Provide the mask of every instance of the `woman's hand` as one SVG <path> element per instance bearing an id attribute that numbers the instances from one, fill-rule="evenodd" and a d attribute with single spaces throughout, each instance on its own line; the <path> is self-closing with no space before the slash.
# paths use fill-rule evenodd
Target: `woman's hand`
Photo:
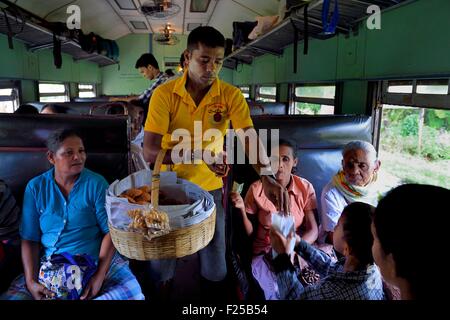
<path id="1" fill-rule="evenodd" d="M 91 278 L 83 291 L 83 294 L 81 295 L 80 300 L 89 300 L 97 296 L 101 289 L 105 276 L 104 274 L 101 274 L 97 271 Z"/>
<path id="2" fill-rule="evenodd" d="M 236 192 L 231 192 L 230 194 L 230 198 L 233 206 L 238 209 L 243 210 L 245 213 L 245 206 L 244 201 L 240 194 Z"/>
<path id="3" fill-rule="evenodd" d="M 39 300 L 50 299 L 54 297 L 55 293 L 46 288 L 45 286 L 34 280 L 26 283 L 27 288 L 35 300 Z"/>

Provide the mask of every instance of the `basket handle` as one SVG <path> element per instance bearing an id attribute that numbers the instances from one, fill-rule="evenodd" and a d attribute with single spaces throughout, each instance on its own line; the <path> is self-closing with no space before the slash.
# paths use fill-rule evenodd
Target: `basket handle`
<path id="1" fill-rule="evenodd" d="M 159 205 L 159 200 L 160 178 L 160 171 L 163 160 L 166 153 L 167 149 L 161 149 L 158 153 L 155 163 L 153 172 L 152 173 L 151 197 L 151 202 L 154 208 L 157 209 Z"/>

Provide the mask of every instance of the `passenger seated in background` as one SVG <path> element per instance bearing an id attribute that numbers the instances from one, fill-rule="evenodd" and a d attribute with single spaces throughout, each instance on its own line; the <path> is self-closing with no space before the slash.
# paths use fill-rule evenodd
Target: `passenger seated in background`
<path id="1" fill-rule="evenodd" d="M 69 109 L 68 107 L 60 105 L 54 104 L 47 104 L 43 106 L 40 112 L 42 114 L 67 114 Z"/>
<path id="2" fill-rule="evenodd" d="M 333 234 L 333 243 L 335 250 L 341 253 L 344 257 L 337 262 L 333 262 L 328 255 L 312 246 L 299 236 L 292 233 L 286 238 L 273 227 L 270 232 L 271 244 L 279 255 L 274 259 L 273 264 L 277 274 L 277 281 L 281 299 L 340 300 L 384 300 L 383 287 L 380 271 L 373 261 L 372 250 L 373 238 L 370 231 L 372 220 L 371 216 L 375 208 L 365 203 L 355 202 L 344 208 Z M 289 258 L 288 244 L 292 236 L 296 237 L 295 251 L 303 257 L 320 274 L 321 279 L 318 283 L 305 287 L 299 281 Z"/>
<path id="3" fill-rule="evenodd" d="M 70 130 L 57 130 L 50 135 L 47 141 L 47 157 L 53 168 L 31 180 L 27 185 L 24 195 L 20 234 L 22 238 L 22 256 L 24 268 L 24 274 L 15 279 L 8 291 L 0 298 L 14 300 L 42 299 L 52 296 L 52 292 L 39 282 L 40 267 L 54 255 L 66 252 L 73 255 L 80 254 L 89 254 L 97 263 L 97 269 L 84 288 L 81 299 L 117 300 L 134 299 L 143 299 L 141 288 L 128 266 L 128 262 L 115 252 L 109 232 L 105 207 L 105 194 L 108 184 L 103 177 L 85 168 L 86 154 L 83 142 L 78 134 Z M 44 255 L 40 256 L 42 248 Z"/>
<path id="4" fill-rule="evenodd" d="M 20 254 L 20 238 L 19 233 L 20 215 L 21 211 L 10 189 L 4 181 L 0 179 L 0 293 L 6 290 L 9 286 L 11 282 L 17 275 L 21 273 L 22 269 Z"/>
<path id="5" fill-rule="evenodd" d="M 444 299 L 445 295 L 440 296 L 439 292 L 446 288 L 443 282 L 446 275 L 444 258 L 448 250 L 448 233 L 449 219 L 447 214 L 450 191 L 440 187 L 428 185 L 409 184 L 400 186 L 390 191 L 379 203 L 375 211 L 372 227 L 372 232 L 374 240 L 372 251 L 375 262 L 379 267 L 385 281 L 399 288 L 401 299 L 405 300 L 416 299 Z"/>
<path id="6" fill-rule="evenodd" d="M 238 193 L 232 192 L 230 196 L 234 206 L 240 210 L 246 231 L 248 235 L 253 237 L 253 248 L 252 271 L 253 275 L 263 290 L 267 299 L 277 299 L 277 291 L 273 285 L 274 278 L 267 276 L 270 268 L 270 264 L 271 246 L 269 233 L 272 222 L 272 214 L 278 211 L 273 204 L 266 196 L 263 190 L 261 181 L 257 181 L 251 185 L 247 193 L 244 201 Z M 316 241 L 318 233 L 318 229 L 313 210 L 316 209 L 316 197 L 314 189 L 311 183 L 305 179 L 295 175 L 293 173 L 298 161 L 295 144 L 287 140 L 280 139 L 279 144 L 279 167 L 276 175 L 276 179 L 281 185 L 287 189 L 289 196 L 291 214 L 293 215 L 296 232 L 300 232 L 300 227 L 302 227 L 302 236 L 305 241 L 312 243 Z M 257 222 L 255 229 L 248 215 L 256 215 Z M 274 148 L 272 155 L 276 150 Z"/>
<path id="7" fill-rule="evenodd" d="M 356 140 L 349 143 L 343 148 L 342 154 L 343 158 L 342 163 L 342 168 L 323 189 L 321 197 L 321 222 L 319 234 L 319 242 L 325 242 L 332 243 L 332 233 L 335 228 L 344 207 L 353 202 L 364 202 L 376 206 L 381 195 L 381 190 L 380 186 L 377 182 L 377 173 L 381 164 L 377 157 L 377 153 L 374 147 L 368 142 Z"/>
<path id="8" fill-rule="evenodd" d="M 154 91 L 157 87 L 165 82 L 169 79 L 169 76 L 163 72 L 160 71 L 158 62 L 154 56 L 150 53 L 146 53 L 141 55 L 139 59 L 135 62 L 135 67 L 143 77 L 151 81 L 154 80 L 151 84 L 149 88 L 144 91 L 137 99 L 145 108 L 145 112 L 148 112 L 149 103 Z"/>
<path id="9" fill-rule="evenodd" d="M 132 161 L 132 165 L 131 172 L 135 172 L 144 169 L 149 169 L 149 167 L 143 156 L 143 149 L 144 129 L 142 124 L 144 115 L 144 110 L 140 104 L 133 100 L 128 103 L 128 113 L 131 121 L 130 148 Z"/>
<path id="10" fill-rule="evenodd" d="M 39 110 L 35 107 L 33 105 L 25 104 L 24 105 L 20 105 L 14 112 L 14 114 L 39 114 Z"/>
<path id="11" fill-rule="evenodd" d="M 187 68 L 187 62 L 185 58 L 185 54 L 186 50 L 184 50 L 180 56 L 179 65 L 181 69 L 178 73 L 177 71 L 177 76 L 182 76 L 184 72 Z"/>
<path id="12" fill-rule="evenodd" d="M 144 107 L 140 104 L 138 100 L 131 100 L 128 105 L 128 113 L 131 119 L 131 142 L 141 148 L 143 147 L 144 133 L 144 125 L 143 127 L 144 119 Z"/>
<path id="13" fill-rule="evenodd" d="M 174 76 L 175 76 L 175 74 L 172 69 L 166 69 L 165 72 L 166 75 L 170 78 Z"/>

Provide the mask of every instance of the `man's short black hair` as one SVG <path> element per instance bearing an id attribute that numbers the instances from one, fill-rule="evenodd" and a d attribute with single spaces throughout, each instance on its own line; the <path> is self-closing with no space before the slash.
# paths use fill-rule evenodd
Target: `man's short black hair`
<path id="1" fill-rule="evenodd" d="M 193 50 L 198 48 L 198 43 L 201 43 L 206 46 L 212 48 L 221 47 L 225 48 L 225 39 L 223 35 L 216 29 L 212 27 L 208 26 L 200 26 L 191 31 L 188 37 L 187 43 L 187 47 L 189 51 L 193 51 Z"/>
<path id="2" fill-rule="evenodd" d="M 141 67 L 145 67 L 145 69 L 149 65 L 153 66 L 155 69 L 159 69 L 159 66 L 157 61 L 153 54 L 149 53 L 144 53 L 146 54 L 142 54 L 138 60 L 136 61 L 135 68 L 137 69 Z"/>

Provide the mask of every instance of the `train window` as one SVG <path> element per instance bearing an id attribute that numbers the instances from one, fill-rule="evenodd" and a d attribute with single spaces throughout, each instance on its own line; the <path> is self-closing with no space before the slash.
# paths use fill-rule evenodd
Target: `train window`
<path id="1" fill-rule="evenodd" d="M 96 97 L 96 89 L 94 84 L 78 84 L 78 97 L 81 98 L 92 98 Z"/>
<path id="2" fill-rule="evenodd" d="M 334 114 L 335 104 L 336 85 L 316 85 L 308 84 L 306 85 L 299 85 L 295 86 L 293 98 L 294 105 L 290 113 L 293 114 Z"/>
<path id="3" fill-rule="evenodd" d="M 238 87 L 241 91 L 244 97 L 245 98 L 249 98 L 250 96 L 250 86 L 238 86 Z"/>
<path id="4" fill-rule="evenodd" d="M 53 83 L 39 82 L 39 98 L 40 102 L 66 102 L 70 101 L 69 94 L 68 86 L 63 83 Z"/>
<path id="5" fill-rule="evenodd" d="M 439 79 L 437 80 L 417 80 L 416 85 L 416 92 L 419 94 L 433 94 L 444 95 L 448 94 L 449 87 L 449 83 L 447 79 Z"/>
<path id="6" fill-rule="evenodd" d="M 389 83 L 384 82 L 381 100 L 381 110 L 380 114 L 379 155 L 382 163 L 381 180 L 386 186 L 391 187 L 405 183 L 413 183 L 430 184 L 450 188 L 450 96 L 449 79 L 437 79 L 433 80 L 411 80 L 408 89 L 404 88 L 395 93 L 391 89 Z"/>
<path id="7" fill-rule="evenodd" d="M 0 113 L 13 113 L 19 105 L 19 94 L 18 85 L 11 81 L 0 82 Z"/>
<path id="8" fill-rule="evenodd" d="M 0 89 L 0 113 L 12 113 L 15 111 L 19 104 L 17 90 L 16 88 L 3 88 L 5 89 Z"/>
<path id="9" fill-rule="evenodd" d="M 413 91 L 413 86 L 412 81 L 406 80 L 407 81 L 397 80 L 395 81 L 388 81 L 388 85 L 387 90 L 388 93 L 412 93 Z"/>
<path id="10" fill-rule="evenodd" d="M 275 86 L 258 86 L 256 92 L 256 101 L 269 102 L 276 102 L 277 92 L 277 87 Z"/>

